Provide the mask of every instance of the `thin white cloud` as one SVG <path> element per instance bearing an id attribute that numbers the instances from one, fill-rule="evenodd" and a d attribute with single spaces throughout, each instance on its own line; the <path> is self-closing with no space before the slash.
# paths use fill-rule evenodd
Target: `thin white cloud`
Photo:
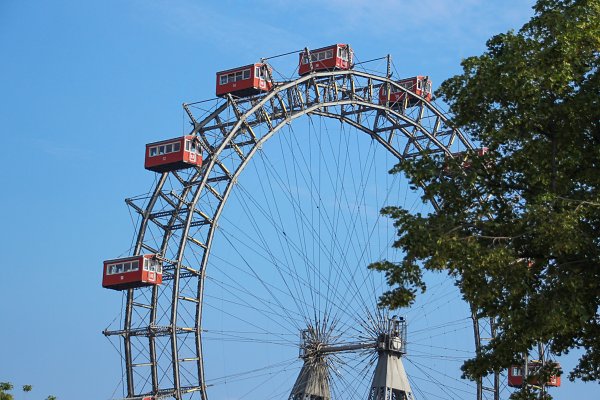
<path id="1" fill-rule="evenodd" d="M 215 59 L 223 69 L 230 67 L 234 58 L 238 62 L 252 62 L 259 58 L 296 50 L 308 46 L 313 48 L 334 43 L 350 43 L 356 48 L 358 62 L 381 55 L 381 50 L 394 53 L 395 63 L 402 65 L 414 64 L 419 68 L 428 63 L 458 65 L 459 59 L 482 52 L 486 40 L 493 35 L 513 28 L 517 29 L 532 16 L 531 7 L 535 0 L 507 0 L 499 3 L 482 0 L 342 0 L 256 0 L 252 2 L 229 0 L 214 1 L 172 0 L 155 2 L 139 2 L 139 9 L 149 23 L 161 25 L 169 34 L 180 36 L 190 47 L 190 51 L 203 51 L 202 57 Z M 291 70 L 288 65 L 281 70 Z M 210 65 L 210 59 L 202 65 Z"/>
<path id="2" fill-rule="evenodd" d="M 298 40 L 300 36 L 293 33 L 288 28 L 281 20 L 276 20 L 271 23 L 267 20 L 255 18 L 249 13 L 245 19 L 239 12 L 245 8 L 251 9 L 252 5 L 244 3 L 243 8 L 230 3 L 206 2 L 194 2 L 187 0 L 179 1 L 161 1 L 153 3 L 153 9 L 166 29 L 175 34 L 184 36 L 188 40 L 192 40 L 230 52 L 266 55 L 256 51 L 265 49 L 264 43 L 267 43 L 269 48 L 278 48 L 285 49 L 289 48 L 289 44 Z"/>
<path id="3" fill-rule="evenodd" d="M 517 28 L 532 14 L 531 6 L 535 0 L 507 0 L 499 3 L 482 0 L 307 0 L 301 1 L 279 0 L 262 0 L 250 2 L 227 0 L 219 1 L 163 0 L 155 2 L 140 2 L 138 7 L 142 12 L 149 13 L 170 32 L 218 49 L 229 48 L 236 52 L 254 54 L 264 48 L 283 51 L 300 43 L 304 45 L 313 40 L 330 40 L 336 37 L 342 40 L 349 36 L 361 34 L 365 37 L 380 37 L 396 35 L 399 41 L 412 37 L 423 43 L 440 41 L 447 42 L 454 41 L 459 47 L 462 41 L 468 41 L 475 37 L 486 36 L 506 30 L 506 26 Z"/>

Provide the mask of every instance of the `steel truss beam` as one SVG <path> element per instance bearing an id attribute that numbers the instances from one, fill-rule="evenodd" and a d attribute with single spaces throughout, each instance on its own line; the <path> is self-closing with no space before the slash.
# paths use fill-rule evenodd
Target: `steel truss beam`
<path id="1" fill-rule="evenodd" d="M 150 393 L 158 398 L 167 397 L 181 399 L 190 393 L 199 392 L 202 400 L 207 400 L 202 351 L 202 313 L 205 273 L 218 220 L 237 179 L 254 155 L 268 139 L 283 127 L 300 117 L 310 115 L 335 119 L 367 134 L 400 160 L 435 152 L 451 156 L 454 151 L 474 148 L 465 136 L 449 124 L 446 116 L 432 104 L 411 92 L 419 101 L 411 108 L 397 108 L 378 103 L 378 92 L 382 84 L 400 91 L 409 92 L 389 78 L 352 70 L 313 73 L 288 82 L 278 83 L 271 92 L 258 96 L 236 99 L 232 97 L 216 101 L 211 111 L 197 117 L 189 104 L 182 105 L 193 127 L 189 134 L 197 136 L 203 149 L 204 165 L 186 172 L 161 173 L 151 196 L 125 200 L 141 217 L 134 254 L 150 250 L 170 260 L 163 287 L 128 289 L 123 329 L 103 333 L 123 337 L 125 354 L 127 398 L 131 400 Z M 200 255 L 197 267 L 186 266 L 186 250 L 191 243 Z M 132 345 L 132 339 L 147 338 L 147 349 Z M 167 340 L 170 344 L 157 351 L 158 339 Z M 179 355 L 186 348 L 194 348 L 193 354 Z M 159 371 L 170 370 L 170 377 L 159 376 Z M 162 238 L 158 243 L 152 229 L 157 229 Z M 183 364 L 191 362 L 195 364 L 193 371 Z M 134 376 L 149 376 L 135 381 Z M 187 312 L 178 312 L 182 306 Z M 186 375 L 180 374 L 183 367 Z M 173 189 L 164 191 L 170 185 Z"/>

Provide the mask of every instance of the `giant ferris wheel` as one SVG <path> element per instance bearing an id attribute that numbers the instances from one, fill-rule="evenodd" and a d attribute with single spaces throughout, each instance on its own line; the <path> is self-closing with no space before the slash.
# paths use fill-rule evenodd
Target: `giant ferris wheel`
<path id="1" fill-rule="evenodd" d="M 396 235 L 393 222 L 378 213 L 382 206 L 401 204 L 415 212 L 428 213 L 436 204 L 424 205 L 404 177 L 387 173 L 400 160 L 441 152 L 449 157 L 474 147 L 431 101 L 431 83 L 426 76 L 392 80 L 390 58 L 383 73 L 357 68 L 349 45 L 339 44 L 312 51 L 305 49 L 299 53 L 298 77 L 277 80 L 266 61 L 217 73 L 217 100 L 182 105 L 192 128 L 181 137 L 146 145 L 146 168 L 157 173 L 153 187 L 147 194 L 125 200 L 139 216 L 132 256 L 105 261 L 103 286 L 123 292 L 124 308 L 120 326 L 107 328 L 103 333 L 118 343 L 123 359 L 122 397 L 129 399 L 364 399 L 503 399 L 500 375 L 476 382 L 460 380 L 460 365 L 494 335 L 494 324 L 477 317 L 461 299 L 450 277 L 431 275 L 426 296 L 410 309 L 391 312 L 377 307 L 378 298 L 387 289 L 384 276 L 365 267 L 380 259 L 399 260 L 402 254 L 391 246 Z"/>

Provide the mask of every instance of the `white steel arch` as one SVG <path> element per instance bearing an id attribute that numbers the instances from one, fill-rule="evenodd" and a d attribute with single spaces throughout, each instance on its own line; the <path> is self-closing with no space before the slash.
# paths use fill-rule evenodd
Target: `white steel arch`
<path id="1" fill-rule="evenodd" d="M 351 70 L 313 73 L 288 82 L 278 83 L 270 93 L 247 98 L 229 97 L 207 105 L 211 108 L 196 115 L 192 104 L 183 104 L 193 126 L 190 134 L 198 136 L 205 160 L 202 167 L 160 174 L 151 195 L 125 200 L 141 217 L 134 253 L 150 252 L 160 254 L 164 264 L 164 285 L 160 287 L 132 289 L 128 290 L 122 329 L 103 332 L 108 336 L 117 335 L 123 338 L 127 398 L 141 398 L 145 396 L 183 398 L 198 397 L 207 399 L 203 358 L 202 319 L 206 270 L 219 218 L 240 174 L 268 139 L 298 118 L 307 115 L 334 119 L 365 133 L 399 160 L 421 156 L 426 153 L 444 153 L 451 157 L 453 153 L 474 147 L 458 129 L 451 126 L 444 114 L 431 103 L 400 86 L 387 77 Z M 383 86 L 406 92 L 419 100 L 409 107 L 378 103 L 378 91 Z M 478 319 L 474 316 L 475 343 L 479 346 L 483 329 Z M 186 254 L 191 247 L 197 256 L 192 264 Z M 478 381 L 478 399 L 484 396 L 483 385 Z M 498 399 L 498 383 L 496 379 L 493 397 Z"/>

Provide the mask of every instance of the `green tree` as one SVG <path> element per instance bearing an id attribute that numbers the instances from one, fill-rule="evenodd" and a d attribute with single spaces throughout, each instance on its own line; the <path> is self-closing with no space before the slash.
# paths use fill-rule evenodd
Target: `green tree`
<path id="1" fill-rule="evenodd" d="M 495 318 L 500 328 L 499 336 L 483 348 L 481 353 L 463 365 L 464 375 L 473 379 L 510 366 L 539 342 L 548 343 L 552 352 L 559 354 L 581 347 L 584 352 L 569 378 L 587 381 L 600 379 L 600 182 L 600 78 L 598 68 L 600 49 L 600 0 L 538 0 L 531 20 L 520 29 L 492 37 L 484 54 L 462 60 L 463 73 L 445 81 L 436 94 L 449 103 L 454 123 L 490 149 L 482 158 L 473 152 L 452 156 L 433 155 L 400 163 L 392 172 L 405 172 L 415 186 L 424 186 L 423 201 L 437 201 L 439 208 L 427 215 L 413 214 L 399 207 L 385 207 L 381 213 L 394 219 L 399 234 L 394 246 L 403 250 L 406 256 L 399 262 L 382 261 L 369 266 L 384 273 L 392 289 L 382 296 L 381 303 L 393 308 L 409 306 L 419 292 L 426 290 L 423 270 L 442 271 L 454 278 L 463 296 L 480 316 Z"/>
<path id="2" fill-rule="evenodd" d="M 12 391 L 11 390 L 13 389 L 13 385 L 11 383 L 7 382 L 0 382 L 0 400 L 13 400 L 13 398 L 12 394 L 6 392 Z"/>
<path id="3" fill-rule="evenodd" d="M 33 388 L 32 385 L 23 385 L 22 388 L 23 392 L 27 393 L 31 392 Z M 26 398 L 29 398 L 27 395 Z"/>
<path id="4" fill-rule="evenodd" d="M 9 393 L 8 392 L 14 389 L 14 385 L 8 382 L 0 382 L 0 400 L 13 400 L 13 395 Z M 23 392 L 27 393 L 32 391 L 33 388 L 32 385 L 23 385 L 22 388 Z M 54 396 L 51 395 L 46 398 L 46 400 L 56 400 L 58 399 Z"/>

